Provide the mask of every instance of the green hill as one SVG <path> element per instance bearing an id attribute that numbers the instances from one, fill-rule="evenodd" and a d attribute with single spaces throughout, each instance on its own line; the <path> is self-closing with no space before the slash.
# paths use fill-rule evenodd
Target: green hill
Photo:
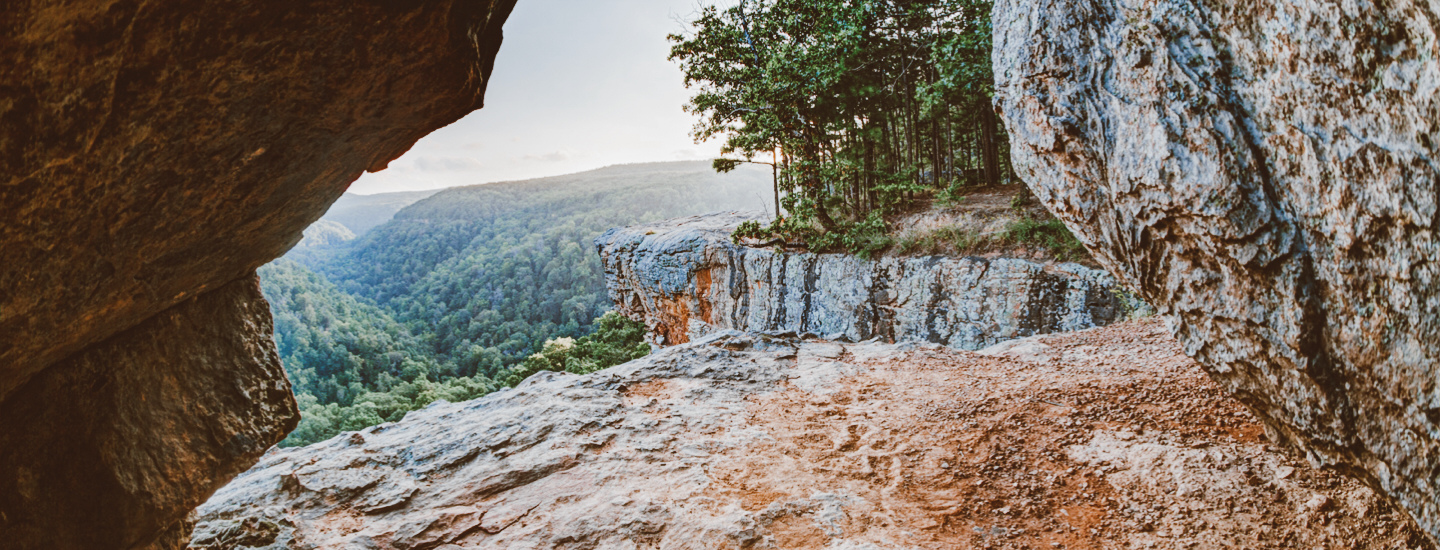
<path id="1" fill-rule="evenodd" d="M 347 242 L 356 238 L 355 234 L 346 226 L 337 222 L 322 218 L 304 230 L 303 238 L 296 246 L 300 248 L 330 247 Z"/>
<path id="2" fill-rule="evenodd" d="M 378 304 L 413 331 L 433 337 L 434 352 L 447 376 L 494 375 L 501 367 L 515 364 L 538 349 L 546 339 L 589 333 L 592 320 L 611 307 L 603 287 L 603 272 L 592 239 L 612 227 L 719 210 L 762 207 L 769 190 L 768 172 L 753 169 L 717 176 L 705 162 L 618 165 L 578 174 L 518 182 L 490 184 L 449 189 L 407 207 L 392 220 L 361 237 L 347 254 L 334 256 L 313 267 L 345 291 Z"/>
<path id="3" fill-rule="evenodd" d="M 602 267 L 592 245 L 595 237 L 612 227 L 722 210 L 763 208 L 770 193 L 769 171 L 748 168 L 719 176 L 706 161 L 615 166 L 566 176 L 447 189 L 398 211 L 393 219 L 352 240 L 296 250 L 260 270 L 262 284 L 276 318 L 276 340 L 302 406 L 302 425 L 285 444 L 309 444 L 339 432 L 396 418 L 435 399 L 467 399 L 493 390 L 499 381 L 513 383 L 547 364 L 606 365 L 636 352 L 640 332 L 614 319 L 605 331 L 590 338 L 597 319 L 611 307 L 604 288 Z M 566 337 L 581 338 L 574 353 L 589 354 L 584 361 L 530 357 L 544 349 L 547 341 Z"/>

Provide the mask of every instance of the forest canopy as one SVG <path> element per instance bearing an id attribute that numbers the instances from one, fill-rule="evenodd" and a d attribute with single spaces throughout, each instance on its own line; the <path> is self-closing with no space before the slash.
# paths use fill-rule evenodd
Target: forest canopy
<path id="1" fill-rule="evenodd" d="M 672 35 L 671 59 L 679 63 L 694 94 L 686 109 L 700 117 L 693 134 L 697 141 L 722 137 L 725 156 L 714 163 L 721 172 L 747 162 L 771 165 L 778 219 L 770 231 L 806 231 L 813 248 L 842 243 L 852 250 L 860 234 L 883 227 L 883 216 L 905 206 L 919 191 L 944 195 L 963 185 L 999 184 L 1011 179 L 1005 135 L 992 108 L 990 0 L 744 0 L 729 8 L 707 7 L 700 11 L 687 34 Z M 791 214 L 789 220 L 779 220 L 779 207 Z"/>

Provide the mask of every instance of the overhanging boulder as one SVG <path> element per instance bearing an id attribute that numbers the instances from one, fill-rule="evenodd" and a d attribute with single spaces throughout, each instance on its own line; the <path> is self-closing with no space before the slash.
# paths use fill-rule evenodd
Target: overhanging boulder
<path id="1" fill-rule="evenodd" d="M 1007 124 L 1018 172 L 1040 198 L 1124 284 L 1177 320 L 1178 337 L 1214 378 L 1255 410 L 1276 438 L 1302 448 L 1314 462 L 1358 474 L 1402 503 L 1432 537 L 1440 537 L 1440 373 L 1440 216 L 1436 215 L 1440 192 L 1440 17 L 1433 2 L 1346 2 L 1317 0 L 1096 2 L 1071 0 L 1000 0 L 994 9 L 996 102 Z"/>
<path id="2" fill-rule="evenodd" d="M 152 1 L 13 2 L 0 13 L 0 305 L 0 535 L 6 548 L 129 548 L 172 545 L 184 537 L 183 516 L 294 426 L 295 406 L 269 336 L 269 313 L 254 284 L 253 269 L 285 252 L 361 172 L 381 170 L 422 136 L 480 107 L 505 20 L 515 0 L 351 0 L 227 2 L 176 0 Z"/>

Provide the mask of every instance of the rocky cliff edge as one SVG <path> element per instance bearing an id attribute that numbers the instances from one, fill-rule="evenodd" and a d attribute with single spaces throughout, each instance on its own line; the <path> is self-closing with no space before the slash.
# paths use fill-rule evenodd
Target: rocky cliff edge
<path id="1" fill-rule="evenodd" d="M 725 330 L 589 376 L 539 373 L 516 388 L 464 403 L 438 403 L 392 422 L 307 447 L 273 451 L 199 509 L 193 549 L 559 549 L 648 547 L 684 549 L 1249 548 L 1428 548 L 1407 516 L 1355 480 L 1317 470 L 1265 443 L 1257 420 L 1206 377 L 1156 319 L 1078 332 L 1014 340 L 977 353 L 934 345 L 789 341 Z"/>
<path id="2" fill-rule="evenodd" d="M 596 240 L 610 296 L 618 311 L 647 323 L 657 344 L 682 343 L 720 328 L 772 333 L 808 334 L 854 342 L 869 340 L 932 342 L 972 350 L 1013 338 L 1101 326 L 1120 320 L 1143 305 L 1118 289 L 1108 274 L 1073 263 L 1048 264 L 1016 259 L 921 257 L 866 260 L 845 254 L 797 253 L 732 244 L 729 237 L 735 227 L 759 214 L 731 212 L 690 217 L 610 230 Z"/>

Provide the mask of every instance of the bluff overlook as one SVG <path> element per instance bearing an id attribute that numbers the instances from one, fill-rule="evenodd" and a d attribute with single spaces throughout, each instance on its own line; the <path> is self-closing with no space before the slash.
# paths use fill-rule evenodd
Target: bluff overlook
<path id="1" fill-rule="evenodd" d="M 886 259 L 872 265 L 803 253 L 739 251 L 719 244 L 611 234 L 619 307 L 649 319 L 670 349 L 583 377 L 551 372 L 470 403 L 443 403 L 305 448 L 273 450 L 298 419 L 254 269 L 286 251 L 360 173 L 382 170 L 423 136 L 481 107 L 512 0 L 227 2 L 15 2 L 0 19 L 0 419 L 0 545 L 18 548 L 176 548 L 194 537 L 195 548 L 581 546 L 640 544 L 825 547 L 1217 546 L 1285 549 L 1335 543 L 1384 548 L 1424 546 L 1440 538 L 1440 262 L 1440 10 L 1434 0 L 1262 0 L 1258 2 L 1018 0 L 962 4 L 978 15 L 932 19 L 967 24 L 995 87 L 939 99 L 947 119 L 922 121 L 911 78 L 894 111 L 834 112 L 837 125 L 808 133 L 893 172 L 846 171 L 824 142 L 805 144 L 793 195 L 830 237 L 884 218 L 884 206 L 913 191 L 891 178 L 928 179 L 934 193 L 975 167 L 940 159 L 950 129 L 976 126 L 974 151 L 992 185 L 1009 166 L 1108 272 L 997 261 Z M 847 3 L 789 3 L 835 17 L 797 16 L 770 3 L 770 38 L 791 39 L 807 26 L 838 36 L 776 82 L 748 43 L 753 12 L 710 13 L 707 32 L 676 39 L 690 70 L 718 58 L 719 93 L 762 82 L 759 94 L 709 95 L 724 129 L 768 130 L 743 102 L 785 94 L 791 107 L 861 89 L 818 86 L 815 75 L 931 62 L 902 31 L 886 64 L 856 56 Z M 1168 323 L 1145 318 L 1063 335 L 1028 335 L 1118 322 L 1115 284 L 1157 307 Z M 753 134 L 744 139 L 780 171 L 781 151 Z M 953 296 L 997 297 L 1001 288 L 1018 292 L 970 310 Z M 825 163 L 851 185 L 821 177 Z M 1011 164 L 995 151 L 1008 138 Z"/>
<path id="2" fill-rule="evenodd" d="M 952 258 L 936 256 L 866 260 L 847 254 L 821 254 L 752 247 L 731 243 L 730 236 L 738 224 L 759 214 L 720 213 L 610 230 L 595 241 L 606 272 L 607 290 L 618 311 L 646 322 L 658 344 L 680 344 L 719 329 L 810 335 L 853 342 L 875 339 L 892 342 L 929 342 L 973 350 L 1018 337 L 1091 328 L 1117 322 L 1144 306 L 1119 289 L 1107 273 L 1072 263 L 1040 263 L 1012 258 Z"/>

